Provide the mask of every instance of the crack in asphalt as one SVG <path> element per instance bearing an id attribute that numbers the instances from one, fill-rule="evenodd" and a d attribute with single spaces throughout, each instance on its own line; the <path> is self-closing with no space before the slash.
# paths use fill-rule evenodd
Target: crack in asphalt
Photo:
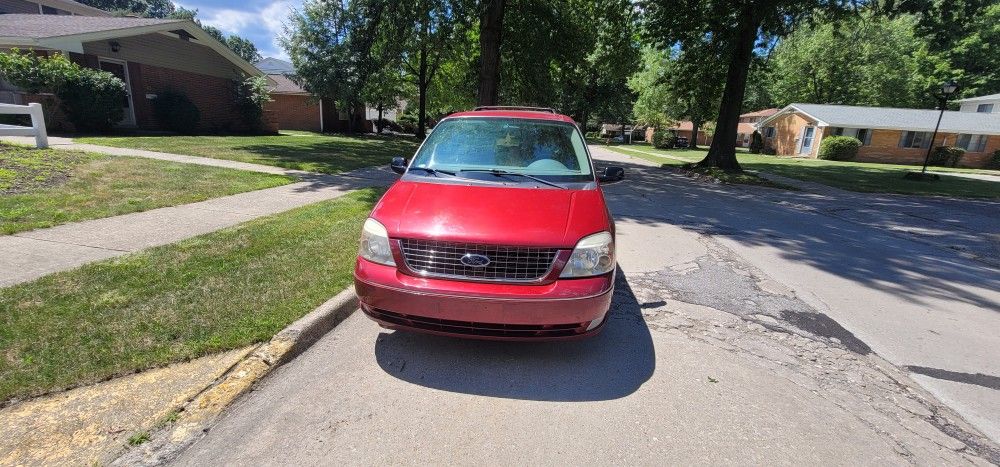
<path id="1" fill-rule="evenodd" d="M 955 453 L 971 463 L 987 462 L 1000 465 L 1000 449 L 914 383 L 904 371 L 878 357 L 869 346 L 831 318 L 803 301 L 791 290 L 785 290 L 762 272 L 710 237 L 702 235 L 698 238 L 708 249 L 708 254 L 688 263 L 675 265 L 659 271 L 629 274 L 628 280 L 650 328 L 663 332 L 677 333 L 739 355 L 755 357 L 774 370 L 775 375 L 811 391 L 857 418 L 892 446 L 905 462 L 914 464 L 926 461 L 936 453 L 922 449 L 918 439 Z M 717 314 L 695 315 L 678 310 L 678 303 L 697 305 Z"/>

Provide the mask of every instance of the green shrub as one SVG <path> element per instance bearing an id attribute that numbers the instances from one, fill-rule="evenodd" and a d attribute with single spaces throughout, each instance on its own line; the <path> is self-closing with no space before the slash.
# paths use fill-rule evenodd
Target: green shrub
<path id="1" fill-rule="evenodd" d="M 938 146 L 932 151 L 927 165 L 949 167 L 956 167 L 965 153 L 964 149 L 956 147 Z"/>
<path id="2" fill-rule="evenodd" d="M 656 130 L 653 134 L 651 139 L 651 143 L 654 148 L 662 149 L 667 148 L 666 144 L 669 133 L 662 130 Z"/>
<path id="3" fill-rule="evenodd" d="M 862 143 L 859 139 L 847 136 L 830 136 L 822 140 L 818 154 L 818 158 L 826 160 L 847 161 L 853 160 L 856 156 L 859 148 L 861 147 Z"/>
<path id="4" fill-rule="evenodd" d="M 62 107 L 67 117 L 74 125 L 77 131 L 88 132 L 105 132 L 111 129 L 114 124 L 122 120 L 124 113 L 123 103 L 127 97 L 125 83 L 111 73 L 87 68 L 80 68 L 78 73 L 66 81 L 62 89 L 57 93 Z"/>
<path id="5" fill-rule="evenodd" d="M 59 99 L 59 104 L 66 116 L 74 125 L 78 131 L 106 131 L 123 118 L 123 103 L 126 98 L 126 84 L 110 73 L 83 67 L 69 61 L 61 55 L 49 57 L 39 56 L 30 52 L 22 52 L 16 49 L 9 52 L 0 53 L 0 74 L 5 80 L 29 93 L 39 93 L 48 92 L 56 95 Z"/>
<path id="6" fill-rule="evenodd" d="M 759 131 L 755 130 L 752 135 L 750 144 L 749 148 L 749 152 L 755 154 L 759 154 L 763 151 L 764 145 L 763 138 Z"/>
<path id="7" fill-rule="evenodd" d="M 263 76 L 254 76 L 238 82 L 234 85 L 235 91 L 235 102 L 238 110 L 243 118 L 244 122 L 251 131 L 258 131 L 262 130 L 264 109 L 265 104 L 271 100 L 270 97 L 268 82 Z"/>
<path id="8" fill-rule="evenodd" d="M 152 102 L 152 110 L 157 121 L 166 129 L 184 134 L 191 134 L 196 131 L 200 118 L 200 110 L 182 93 L 170 90 L 165 90 L 157 93 L 157 97 Z"/>
<path id="9" fill-rule="evenodd" d="M 398 116 L 398 121 L 404 133 L 415 134 L 417 129 L 417 118 L 415 114 L 409 113 L 404 113 Z"/>
<path id="10" fill-rule="evenodd" d="M 987 168 L 993 169 L 1000 170 L 1000 148 L 993 153 L 991 159 L 987 163 Z"/>

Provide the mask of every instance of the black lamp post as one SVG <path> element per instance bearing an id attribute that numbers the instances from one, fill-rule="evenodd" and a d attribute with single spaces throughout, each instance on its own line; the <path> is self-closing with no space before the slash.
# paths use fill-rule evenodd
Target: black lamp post
<path id="1" fill-rule="evenodd" d="M 939 106 L 940 112 L 925 158 L 922 169 L 920 173 L 908 172 L 904 177 L 909 179 L 924 180 L 932 179 L 936 180 L 940 178 L 935 174 L 928 175 L 926 172 L 930 157 L 934 148 L 937 133 L 939 129 L 943 114 L 946 109 L 949 97 L 957 92 L 959 88 L 958 83 L 952 79 L 947 82 L 942 84 L 940 94 L 934 94 L 939 101 Z"/>

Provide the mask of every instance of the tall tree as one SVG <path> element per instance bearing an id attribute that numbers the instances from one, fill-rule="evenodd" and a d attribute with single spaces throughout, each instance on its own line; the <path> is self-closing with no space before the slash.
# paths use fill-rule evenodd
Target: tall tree
<path id="1" fill-rule="evenodd" d="M 916 14 L 919 20 L 917 24 L 917 37 L 926 38 L 928 45 L 928 55 L 924 57 L 927 73 L 934 77 L 927 82 L 928 88 L 937 88 L 942 81 L 954 78 L 960 82 L 963 95 L 969 97 L 1000 92 L 1000 75 L 997 71 L 996 57 L 1000 56 L 1000 3 L 995 0 L 901 0 L 894 6 L 890 0 L 890 6 L 882 8 L 894 8 L 899 11 Z"/>
<path id="2" fill-rule="evenodd" d="M 262 57 L 257 48 L 253 42 L 236 34 L 232 34 L 227 37 L 223 43 L 234 52 L 249 63 L 256 63 L 260 61 Z"/>
<path id="3" fill-rule="evenodd" d="M 633 109 L 638 122 L 659 126 L 685 118 L 693 123 L 691 145 L 696 146 L 699 134 L 704 124 L 718 107 L 719 95 L 721 91 L 721 72 L 719 64 L 711 59 L 713 55 L 709 50 L 712 45 L 709 41 L 696 48 L 690 48 L 678 53 L 671 51 L 661 51 L 651 48 L 645 48 L 642 69 L 630 78 L 629 85 L 638 95 Z"/>
<path id="4" fill-rule="evenodd" d="M 506 0 L 483 0 L 479 31 L 480 35 L 480 68 L 479 72 L 478 105 L 497 105 L 498 99 L 500 72 L 501 48 L 503 32 L 503 23 Z"/>
<path id="5" fill-rule="evenodd" d="M 153 18 L 164 18 L 168 17 L 175 11 L 176 7 L 171 0 L 76 0 L 83 4 L 111 12 L 115 12 Z"/>
<path id="6" fill-rule="evenodd" d="M 670 51 L 662 51 L 649 47 L 643 49 L 642 68 L 629 78 L 628 85 L 636 95 L 636 100 L 633 106 L 633 114 L 638 124 L 659 127 L 668 127 L 673 121 L 671 108 L 677 101 L 673 97 L 667 81 L 673 72 L 673 61 Z"/>
<path id="7" fill-rule="evenodd" d="M 453 45 L 459 38 L 463 27 L 466 23 L 467 4 L 461 0 L 415 0 L 399 8 L 393 22 L 404 32 L 403 64 L 418 91 L 418 120 L 416 136 L 422 138 L 426 135 L 427 123 L 427 92 L 441 66 L 449 57 L 453 51 Z"/>
<path id="8" fill-rule="evenodd" d="M 368 57 L 368 51 L 364 50 L 366 41 L 360 37 L 364 21 L 361 14 L 367 10 L 353 2 L 350 7 L 341 2 L 330 2 L 322 0 L 310 0 L 291 15 L 285 33 L 280 40 L 296 70 L 296 78 L 303 87 L 312 94 L 333 99 L 340 108 L 347 110 L 350 131 L 357 130 L 356 116 L 367 76 L 363 73 L 370 68 L 363 63 Z"/>
<path id="9" fill-rule="evenodd" d="M 904 16 L 893 19 L 866 14 L 836 22 L 831 22 L 800 28 L 782 40 L 775 49 L 771 62 L 769 93 L 779 105 L 800 102 L 891 107 L 910 107 L 933 106 L 934 102 L 925 95 L 926 79 L 920 75 L 921 57 L 926 55 L 926 43 L 914 35 L 915 17 Z"/>
<path id="10" fill-rule="evenodd" d="M 718 167 L 728 171 L 742 171 L 735 155 L 735 144 L 738 122 L 744 99 L 749 71 L 759 39 L 787 34 L 792 28 L 816 16 L 831 17 L 851 11 L 860 3 L 856 0 L 687 0 L 679 3 L 669 0 L 642 0 L 639 5 L 644 14 L 644 34 L 653 44 L 664 49 L 678 46 L 682 49 L 694 47 L 709 38 L 717 45 L 717 59 L 728 67 L 716 121 L 715 137 L 707 155 L 698 165 L 704 167 Z"/>

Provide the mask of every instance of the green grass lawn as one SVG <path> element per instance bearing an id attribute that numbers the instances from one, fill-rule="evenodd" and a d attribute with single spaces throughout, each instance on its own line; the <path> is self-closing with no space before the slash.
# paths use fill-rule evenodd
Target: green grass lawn
<path id="1" fill-rule="evenodd" d="M 738 148 L 737 157 L 744 169 L 768 173 L 806 181 L 815 182 L 851 191 L 968 197 L 1000 198 L 1000 183 L 943 175 L 939 181 L 928 182 L 903 179 L 903 173 L 920 169 L 918 167 L 903 165 L 833 161 L 814 159 L 805 159 L 749 154 L 742 148 Z M 677 149 L 659 150 L 647 145 L 606 146 L 612 150 L 660 163 L 671 165 L 682 165 L 686 162 L 699 162 L 706 154 L 708 149 Z M 935 172 L 958 172 L 1000 175 L 998 171 L 978 169 L 934 167 Z M 683 159 L 683 161 L 647 154 L 649 153 Z"/>
<path id="2" fill-rule="evenodd" d="M 147 159 L 110 156 L 73 151 L 32 149 L 19 146 L 0 144 L 0 234 L 8 234 L 71 222 L 99 218 L 200 201 L 211 198 L 283 185 L 293 181 L 290 177 Z"/>
<path id="3" fill-rule="evenodd" d="M 697 168 L 692 171 L 717 179 L 724 183 L 754 185 L 793 190 L 798 190 L 793 187 L 761 178 L 751 172 L 737 173 L 727 173 L 719 169 L 703 169 Z M 623 145 L 609 148 L 617 152 L 653 162 L 663 166 L 679 168 L 691 162 L 696 162 L 701 159 L 691 157 L 681 157 L 671 158 L 652 155 L 648 153 L 649 146 L 641 147 L 637 145 Z M 701 152 L 703 157 L 706 151 L 692 150 L 682 150 L 692 153 Z"/>
<path id="4" fill-rule="evenodd" d="M 332 174 L 372 165 L 387 165 L 394 156 L 411 157 L 417 148 L 418 142 L 413 137 L 383 136 L 356 136 L 332 135 L 304 132 L 284 132 L 275 136 L 155 136 L 93 137 L 77 138 L 78 142 L 110 146 L 140 149 L 261 164 L 276 166 L 284 168 Z"/>
<path id="5" fill-rule="evenodd" d="M 372 189 L 356 191 L 342 198 L 317 203 L 176 243 L 46 276 L 33 282 L 0 289 L 0 391 L 0 401 L 40 394 L 264 341 L 351 284 L 359 231 L 380 192 Z"/>

